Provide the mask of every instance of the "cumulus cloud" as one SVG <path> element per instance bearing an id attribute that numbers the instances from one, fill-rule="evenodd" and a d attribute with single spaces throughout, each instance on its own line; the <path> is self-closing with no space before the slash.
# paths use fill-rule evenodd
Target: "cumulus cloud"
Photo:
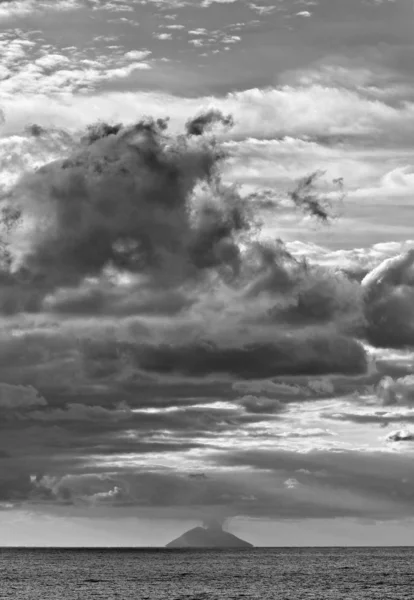
<path id="1" fill-rule="evenodd" d="M 17 246 L 19 235 L 30 241 L 28 247 L 21 249 L 22 257 L 16 256 L 15 274 L 20 278 L 24 269 L 47 288 L 75 284 L 85 277 L 99 275 L 105 267 L 111 266 L 131 272 L 166 271 L 166 262 L 178 279 L 180 270 L 183 277 L 190 276 L 193 270 L 223 265 L 236 269 L 240 258 L 234 235 L 249 228 L 241 201 L 232 193 L 213 189 L 219 155 L 205 144 L 193 145 L 182 139 L 175 141 L 163 138 L 164 123 L 147 121 L 122 131 L 115 127 L 97 133 L 95 129 L 89 137 L 88 146 L 79 150 L 70 158 L 44 166 L 35 173 L 24 176 L 13 191 L 13 205 L 20 209 L 22 222 L 16 228 Z M 191 214 L 191 201 L 197 184 L 208 185 L 210 197 L 200 198 L 198 212 Z M 179 264 L 173 265 L 176 256 Z M 112 199 L 116 193 L 117 203 Z"/>
<path id="2" fill-rule="evenodd" d="M 378 346 L 399 348 L 414 345 L 414 250 L 410 249 L 400 255 L 387 259 L 367 275 L 362 281 L 362 285 L 366 298 L 366 311 L 368 326 L 368 340 Z"/>

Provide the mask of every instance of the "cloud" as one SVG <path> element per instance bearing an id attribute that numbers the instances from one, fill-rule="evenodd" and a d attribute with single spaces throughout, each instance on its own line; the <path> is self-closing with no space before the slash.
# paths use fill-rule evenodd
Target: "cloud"
<path id="1" fill-rule="evenodd" d="M 4 383 L 0 383 L 0 410 L 5 409 L 11 409 L 13 410 L 32 407 L 39 407 L 46 406 L 47 404 L 46 400 L 40 396 L 36 389 L 31 386 L 13 385 Z"/>
<path id="2" fill-rule="evenodd" d="M 396 442 L 414 442 L 414 432 L 412 432 L 405 430 L 400 430 L 392 432 L 391 433 L 387 435 L 387 441 Z"/>
<path id="3" fill-rule="evenodd" d="M 152 53 L 147 49 L 127 51 L 123 46 L 111 46 L 110 52 L 100 49 L 102 39 L 95 39 L 93 48 L 78 47 L 64 47 L 57 45 L 47 44 L 33 32 L 20 32 L 9 30 L 0 35 L 0 47 L 4 56 L 3 64 L 6 71 L 0 82 L 0 97 L 3 99 L 21 94 L 24 98 L 30 95 L 40 97 L 43 93 L 49 101 L 55 91 L 70 93 L 81 90 L 94 89 L 99 83 L 128 77 L 137 70 L 151 69 L 151 63 L 147 60 Z"/>
<path id="4" fill-rule="evenodd" d="M 204 7 L 208 7 L 216 3 L 217 4 L 234 4 L 232 3 L 239 1 L 237 0 L 203 0 L 202 5 Z"/>
<path id="5" fill-rule="evenodd" d="M 299 333 L 293 338 L 288 335 L 278 338 L 272 343 L 252 343 L 244 345 L 220 347 L 210 343 L 185 346 L 180 345 L 137 348 L 139 366 L 144 370 L 168 374 L 173 373 L 192 376 L 204 376 L 210 373 L 226 374 L 249 379 L 271 377 L 279 375 L 305 374 L 310 375 L 340 372 L 352 374 L 363 372 L 366 368 L 366 358 L 364 349 L 348 337 L 335 336 L 331 333 L 323 334 L 303 335 Z"/>
<path id="6" fill-rule="evenodd" d="M 30 413 L 29 419 L 39 421 L 50 421 L 56 423 L 63 421 L 81 421 L 84 423 L 88 421 L 98 422 L 102 421 L 114 421 L 127 420 L 131 418 L 131 412 L 127 406 L 121 406 L 113 410 L 109 410 L 100 406 L 88 406 L 77 403 L 71 403 L 66 406 L 65 410 L 59 409 L 44 411 L 35 411 Z"/>
<path id="7" fill-rule="evenodd" d="M 290 478 L 284 482 L 285 487 L 289 489 L 294 489 L 299 485 L 300 485 L 297 479 L 293 478 Z"/>
<path id="8" fill-rule="evenodd" d="M 181 30 L 185 29 L 185 26 L 181 24 L 164 24 L 159 26 L 160 27 L 162 27 L 166 29 L 175 30 Z"/>
<path id="9" fill-rule="evenodd" d="M 30 13 L 51 10 L 62 11 L 73 10 L 81 6 L 78 0 L 8 0 L 4 0 L 0 5 L 0 19 L 6 20 L 15 17 L 25 16 Z"/>
<path id="10" fill-rule="evenodd" d="M 407 375 L 407 376 L 394 379 L 389 376 L 383 378 L 379 383 L 376 390 L 377 395 L 381 402 L 384 406 L 403 405 L 414 405 L 414 375 Z"/>
<path id="11" fill-rule="evenodd" d="M 382 175 L 377 185 L 370 187 L 364 187 L 353 192 L 352 196 L 355 198 L 389 198 L 391 197 L 396 198 L 400 197 L 405 198 L 411 194 L 414 188 L 414 175 L 412 167 L 409 165 L 403 165 L 389 171 Z"/>
<path id="12" fill-rule="evenodd" d="M 335 392 L 335 388 L 333 383 L 329 380 L 325 380 L 321 379 L 322 380 L 313 380 L 309 381 L 308 386 L 311 391 L 312 392 L 317 395 L 333 395 Z"/>
<path id="13" fill-rule="evenodd" d="M 262 414 L 270 414 L 279 412 L 283 410 L 283 404 L 275 399 L 264 397 L 259 397 L 250 395 L 242 397 L 238 400 L 239 404 L 248 412 Z"/>
<path id="14" fill-rule="evenodd" d="M 114 503 L 119 499 L 122 499 L 123 495 L 122 493 L 123 491 L 120 487 L 116 486 L 114 488 L 108 491 L 104 492 L 98 492 L 89 496 L 88 500 L 94 503 L 103 503 L 107 502 Z"/>
<path id="15" fill-rule="evenodd" d="M 279 326 L 283 323 L 296 327 L 333 326 L 342 334 L 354 334 L 360 325 L 363 299 L 358 286 L 342 276 L 298 262 L 279 244 L 264 244 L 255 237 L 257 225 L 247 200 L 239 194 L 237 187 L 223 183 L 221 172 L 226 153 L 212 139 L 201 135 L 205 126 L 227 117 L 213 111 L 196 117 L 188 126 L 192 133 L 197 122 L 197 137 L 168 135 L 166 120 L 144 121 L 129 127 L 100 125 L 89 130 L 68 158 L 55 161 L 23 176 L 15 185 L 4 208 L 6 216 L 15 215 L 17 219 L 7 228 L 8 244 L 5 259 L 11 261 L 4 285 L 10 304 L 14 294 L 16 309 L 40 310 L 42 306 L 58 310 L 114 312 L 133 311 L 132 294 L 140 293 L 141 301 L 135 301 L 136 310 L 148 310 L 159 289 L 171 291 L 170 299 L 177 298 L 177 312 L 190 306 L 193 320 L 205 320 L 206 314 L 232 299 L 234 316 L 226 321 L 242 320 L 250 328 L 272 323 Z M 290 196 L 291 205 L 325 220 L 327 214 L 312 190 L 312 176 Z M 301 343 L 309 344 L 310 357 L 325 337 L 331 336 L 340 354 L 345 342 L 331 333 L 309 331 L 300 335 Z M 210 285 L 212 276 L 217 280 L 211 294 L 200 294 L 201 286 Z M 285 335 L 276 334 L 292 354 L 297 351 Z M 168 349 L 148 350 L 147 356 L 168 356 Z M 202 357 L 207 351 L 196 344 L 187 346 Z M 120 306 L 128 295 L 130 308 Z M 117 204 L 111 200 L 116 189 Z M 109 308 L 117 302 L 120 308 Z M 69 205 L 67 197 L 75 198 Z M 229 367 L 220 366 L 221 373 Z M 185 345 L 180 352 L 186 355 Z"/>
<path id="16" fill-rule="evenodd" d="M 172 34 L 170 33 L 156 33 L 155 32 L 154 37 L 160 40 L 171 40 L 172 38 Z"/>
<path id="17" fill-rule="evenodd" d="M 177 471 L 166 472 L 134 471 L 126 468 L 114 473 L 87 473 L 83 474 L 24 476 L 5 482 L 1 496 L 4 502 L 30 502 L 47 509 L 61 507 L 67 512 L 77 510 L 79 514 L 99 515 L 98 507 L 131 509 L 134 515 L 145 517 L 193 518 L 200 519 L 213 515 L 218 521 L 240 515 L 255 518 L 298 519 L 315 518 L 353 517 L 383 520 L 401 519 L 413 516 L 410 496 L 412 489 L 409 460 L 391 456 L 390 452 L 381 457 L 370 454 L 361 459 L 356 453 L 309 452 L 305 454 L 275 451 L 235 451 L 219 456 L 220 463 L 228 463 L 219 470 L 209 469 L 205 477 L 195 478 L 186 473 Z M 371 477 L 366 477 L 367 468 Z"/>
<path id="18" fill-rule="evenodd" d="M 365 277 L 387 259 L 394 259 L 398 254 L 403 254 L 414 247 L 414 240 L 404 240 L 400 242 L 393 241 L 376 243 L 371 246 L 348 249 L 333 249 L 320 246 L 314 243 L 307 243 L 300 240 L 287 242 L 286 245 L 290 253 L 298 259 L 305 259 L 310 263 L 326 267 L 333 270 L 347 273 L 350 277 L 355 278 L 362 282 Z"/>
<path id="19" fill-rule="evenodd" d="M 411 501 L 413 486 L 410 467 L 412 456 L 400 456 L 390 452 L 375 453 L 323 451 L 314 450 L 306 453 L 265 449 L 258 451 L 245 449 L 215 455 L 218 464 L 241 469 L 248 467 L 255 474 L 259 472 L 267 475 L 270 487 L 264 489 L 274 490 L 273 507 L 269 496 L 263 495 L 264 486 L 256 488 L 257 501 L 252 503 L 250 515 L 257 510 L 257 516 L 275 518 L 319 518 L 353 516 L 376 520 L 413 517 Z"/>
<path id="20" fill-rule="evenodd" d="M 219 123 L 226 127 L 232 127 L 234 123 L 231 115 L 224 116 L 219 110 L 211 109 L 209 111 L 202 113 L 186 122 L 186 130 L 188 135 L 193 135 L 198 136 L 203 134 L 206 130 Z"/>
<path id="21" fill-rule="evenodd" d="M 139 61 L 143 60 L 152 54 L 151 53 L 151 52 L 147 50 L 132 50 L 134 51 L 129 51 L 125 53 L 124 57 L 130 60 L 134 60 Z"/>
<path id="22" fill-rule="evenodd" d="M 176 134 L 166 119 L 145 119 L 130 125 L 100 122 L 68 138 L 49 162 L 10 183 L 3 199 L 6 251 L 1 281 L 4 314 L 0 358 L 0 377 L 10 385 L 35 386 L 45 403 L 9 410 L 7 428 L 2 428 L 2 443 L 8 455 L 3 500 L 48 506 L 74 506 L 80 510 L 128 506 L 145 510 L 186 511 L 219 505 L 224 511 L 252 515 L 299 514 L 304 501 L 307 515 L 321 511 L 306 499 L 291 508 L 286 494 L 314 494 L 306 485 L 284 486 L 297 475 L 284 473 L 278 489 L 270 494 L 267 479 L 250 482 L 246 472 L 227 481 L 221 466 L 212 466 L 210 452 L 226 452 L 234 444 L 284 444 L 288 440 L 323 440 L 330 435 L 322 426 L 296 430 L 292 422 L 284 423 L 303 401 L 331 397 L 336 385 L 322 375 L 334 373 L 352 375 L 367 372 L 367 353 L 357 338 L 363 324 L 363 295 L 359 283 L 330 267 L 312 264 L 295 255 L 280 241 L 262 239 L 250 198 L 223 178 L 228 153 L 208 127 L 222 121 L 221 112 L 199 113 L 194 118 L 202 121 L 194 136 L 193 122 Z M 318 198 L 311 179 L 301 183 L 294 194 L 286 194 L 281 212 L 298 209 L 320 218 Z M 55 133 L 40 124 L 21 132 L 19 143 L 42 147 Z M 193 453 L 197 453 L 208 478 L 194 482 L 188 475 L 194 467 Z M 332 514 L 355 514 L 342 506 L 330 508 Z M 157 474 L 150 471 L 156 463 L 163 466 Z M 270 509 L 280 499 L 280 512 Z"/>
<path id="23" fill-rule="evenodd" d="M 226 133 L 232 140 L 271 140 L 275 143 L 288 136 L 294 140 L 323 141 L 325 145 L 330 143 L 330 151 L 319 166 L 323 167 L 328 159 L 346 153 L 348 143 L 364 142 L 373 134 L 378 141 L 378 150 L 388 148 L 392 140 L 394 154 L 396 145 L 410 143 L 413 133 L 409 125 L 412 119 L 413 108 L 409 100 L 402 105 L 387 97 L 371 99 L 364 92 L 327 82 L 300 84 L 296 81 L 290 84 L 262 89 L 254 88 L 215 97 L 203 96 L 185 98 L 162 92 L 107 92 L 103 94 L 96 94 L 88 101 L 80 95 L 71 97 L 64 104 L 58 97 L 50 98 L 39 95 L 65 85 L 65 69 L 38 76 L 31 65 L 26 61 L 9 80 L 0 83 L 0 92 L 6 114 L 24 105 L 26 92 L 30 89 L 34 92 L 34 109 L 39 116 L 47 109 L 50 116 L 59 114 L 60 125 L 63 120 L 75 128 L 86 124 L 96 117 L 96 111 L 103 120 L 112 118 L 132 123 L 137 114 L 146 114 L 150 105 L 153 117 L 164 116 L 167 105 L 173 125 L 181 130 L 189 115 L 214 109 L 233 116 L 235 127 Z M 81 60 L 90 59 L 90 55 L 80 50 L 68 54 L 55 47 L 51 53 L 67 55 L 78 67 L 72 75 L 72 80 L 92 84 L 110 80 L 110 71 L 124 65 L 126 48 L 121 47 L 109 55 L 96 51 L 95 65 L 83 70 Z M 361 146 L 352 147 L 348 149 L 356 164 L 361 168 L 360 160 Z M 20 44 L 13 34 L 4 40 L 4 52 L 8 53 L 10 44 Z M 7 100 L 7 94 L 13 94 L 13 104 Z M 367 154 L 372 160 L 376 153 L 367 150 Z M 39 41 L 23 40 L 35 44 L 37 50 Z M 405 158 L 403 165 L 407 166 L 407 154 Z M 27 48 L 20 48 L 23 55 Z M 82 110 L 83 122 L 79 121 Z M 153 64 L 144 60 L 142 64 Z M 313 152 L 321 148 L 312 147 Z"/>
<path id="24" fill-rule="evenodd" d="M 284 383 L 274 382 L 270 380 L 258 380 L 249 382 L 243 381 L 233 383 L 233 389 L 239 392 L 254 394 L 264 393 L 268 396 L 273 396 L 294 398 L 301 395 L 302 391 L 299 386 Z"/>
<path id="25" fill-rule="evenodd" d="M 241 478 L 226 482 L 216 468 L 209 480 L 188 484 L 187 475 L 194 467 L 192 453 L 197 452 L 202 466 L 208 466 L 210 449 L 226 451 L 230 445 L 248 441 L 254 445 L 327 437 L 324 432 L 290 430 L 289 438 L 273 423 L 285 417 L 292 402 L 329 395 L 331 388 L 320 376 L 328 373 L 363 374 L 367 367 L 366 351 L 356 338 L 362 316 L 362 297 L 348 277 L 294 258 L 281 242 L 263 242 L 248 200 L 222 178 L 226 151 L 208 129 L 219 113 L 203 116 L 200 135 L 170 132 L 167 119 L 143 120 L 131 126 L 101 122 L 74 136 L 33 124 L 19 136 L 19 144 L 42 148 L 55 140 L 51 153 L 57 153 L 61 137 L 61 155 L 10 183 L 3 200 L 5 248 L 1 287 L 4 314 L 0 356 L 0 379 L 19 390 L 21 401 L 7 400 L 7 413 L 0 427 L 4 452 L 2 500 L 46 506 L 76 507 L 80 510 L 128 506 L 145 511 L 187 511 L 219 505 L 224 511 L 261 514 L 260 501 L 269 506 L 267 494 Z M 296 196 L 285 198 L 294 210 L 303 209 L 314 215 L 312 190 L 302 186 Z M 269 381 L 265 378 L 312 375 L 313 385 Z M 151 470 L 155 464 L 162 465 L 158 478 Z M 22 385 L 32 393 L 23 396 Z M 252 498 L 261 498 L 257 509 Z"/>
<path id="26" fill-rule="evenodd" d="M 209 33 L 207 29 L 203 28 L 196 28 L 198 29 L 193 29 L 188 31 L 188 34 L 191 35 L 202 35 L 200 36 L 208 35 Z"/>
<path id="27" fill-rule="evenodd" d="M 137 114 L 147 114 L 149 105 L 154 118 L 165 117 L 167 105 L 170 118 L 170 131 L 181 133 L 189 116 L 213 108 L 234 116 L 234 125 L 232 129 L 219 128 L 215 131 L 218 137 L 225 140 L 230 159 L 226 164 L 226 178 L 240 183 L 256 191 L 265 186 L 276 195 L 294 187 L 294 182 L 308 173 L 323 168 L 327 170 L 326 179 L 344 177 L 347 198 L 339 206 L 334 199 L 334 210 L 341 216 L 330 230 L 312 227 L 299 215 L 290 214 L 280 219 L 268 207 L 265 224 L 268 234 L 280 235 L 283 239 L 319 242 L 325 234 L 329 244 L 333 233 L 349 248 L 355 245 L 361 246 L 384 239 L 385 228 L 389 239 L 401 240 L 410 236 L 406 215 L 409 192 L 406 198 L 401 193 L 398 197 L 399 210 L 390 211 L 385 205 L 384 195 L 379 199 L 375 193 L 362 202 L 354 195 L 365 189 L 374 189 L 383 175 L 391 171 L 397 162 L 407 165 L 409 149 L 399 147 L 412 136 L 405 124 L 412 120 L 408 113 L 409 106 L 384 97 L 372 104 L 376 112 L 381 106 L 390 118 L 382 122 L 366 109 L 373 119 L 371 133 L 343 133 L 327 132 L 329 128 L 324 122 L 309 130 L 313 116 L 326 101 L 317 94 L 315 85 L 298 86 L 298 84 L 263 90 L 244 90 L 236 96 L 183 98 L 161 93 L 93 93 L 94 83 L 93 77 L 87 81 L 82 75 L 78 81 L 62 81 L 65 86 L 87 85 L 91 96 L 74 95 L 64 104 L 56 97 L 52 99 L 39 95 L 43 89 L 44 78 L 29 85 L 38 92 L 29 101 L 16 92 L 24 89 L 23 81 L 17 82 L 10 99 L 5 98 L 2 103 L 7 118 L 5 131 L 15 132 L 19 122 L 31 119 L 35 111 L 37 123 L 46 127 L 51 123 L 74 129 L 84 126 L 98 114 L 116 122 L 134 123 Z M 304 106 L 298 101 L 299 93 L 314 110 L 309 118 L 302 121 Z M 118 68 L 126 49 L 122 48 L 112 54 L 113 69 Z M 319 86 L 321 94 L 333 94 L 333 86 L 326 83 Z M 358 105 L 367 99 L 365 93 L 352 90 L 352 95 L 358 98 Z M 375 203 L 382 204 L 374 220 L 368 217 Z M 375 148 L 366 143 L 374 131 L 378 142 Z M 103 72 L 105 68 L 105 60 L 99 56 L 99 67 L 91 67 Z M 348 120 L 355 125 L 359 119 L 351 112 Z M 339 85 L 334 94 L 349 95 Z M 155 67 L 154 59 L 142 63 Z M 52 78 L 49 83 L 58 86 L 58 79 Z M 337 113 L 331 118 L 337 123 Z"/>
<path id="28" fill-rule="evenodd" d="M 256 4 L 252 2 L 249 2 L 249 8 L 254 11 L 258 13 L 260 15 L 264 15 L 269 14 L 273 12 L 278 9 L 281 10 L 281 7 L 276 5 L 270 6 L 265 6 Z"/>
<path id="29" fill-rule="evenodd" d="M 15 274 L 18 279 L 26 269 L 39 281 L 45 290 L 54 290 L 57 286 L 76 285 L 84 278 L 99 275 L 109 266 L 132 273 L 158 273 L 167 280 L 169 275 L 182 279 L 192 277 L 199 270 L 228 265 L 229 270 L 236 269 L 240 258 L 235 235 L 249 228 L 242 201 L 223 190 L 221 200 L 200 197 L 197 213 L 189 214 L 189 204 L 197 184 L 209 185 L 221 156 L 205 144 L 193 145 L 183 139 L 170 146 L 172 140 L 163 137 L 164 123 L 147 121 L 121 131 L 110 130 L 97 140 L 95 134 L 91 144 L 79 150 L 66 160 L 54 162 L 22 178 L 13 191 L 13 205 L 21 209 L 21 220 L 15 227 L 16 243 L 11 239 L 10 248 L 24 245 L 21 235 L 30 243 L 16 252 Z M 116 188 L 118 201 L 115 205 L 110 196 Z M 78 199 L 75 203 L 67 204 L 68 195 Z"/>
<path id="30" fill-rule="evenodd" d="M 69 58 L 63 55 L 59 54 L 50 54 L 41 57 L 35 61 L 36 64 L 47 69 L 57 67 L 58 65 L 70 63 Z"/>
<path id="31" fill-rule="evenodd" d="M 180 508 L 182 518 L 193 518 L 204 519 L 208 515 L 214 515 L 216 519 L 224 520 L 228 516 L 232 516 L 233 511 L 228 505 L 249 505 L 248 485 L 239 477 L 226 478 L 219 474 L 201 479 L 192 478 L 183 473 L 153 473 L 149 472 L 135 473 L 124 472 L 117 475 L 94 475 L 55 477 L 45 476 L 33 479 L 29 485 L 29 493 L 34 501 L 45 503 L 50 502 L 76 505 L 81 507 L 85 504 L 133 507 L 136 513 L 149 516 L 152 511 L 165 516 L 180 518 Z"/>
<path id="32" fill-rule="evenodd" d="M 401 425 L 401 423 L 414 423 L 414 417 L 411 410 L 391 409 L 384 411 L 375 411 L 363 409 L 363 410 L 351 412 L 352 411 L 331 413 L 325 412 L 321 414 L 322 417 L 332 421 L 356 424 L 360 426 L 367 425 L 371 426 L 376 425 L 384 428 L 389 426 L 390 424 Z"/>
<path id="33" fill-rule="evenodd" d="M 414 345 L 414 315 L 413 311 L 414 301 L 414 251 L 411 249 L 406 252 L 395 257 L 387 259 L 363 278 L 362 284 L 366 297 L 366 312 L 368 324 L 368 338 L 374 345 L 397 348 Z"/>

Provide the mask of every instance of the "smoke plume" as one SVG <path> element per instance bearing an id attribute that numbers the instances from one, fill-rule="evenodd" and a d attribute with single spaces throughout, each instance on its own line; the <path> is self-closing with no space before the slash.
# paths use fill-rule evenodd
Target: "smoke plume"
<path id="1" fill-rule="evenodd" d="M 212 516 L 204 517 L 202 525 L 205 529 L 216 531 L 227 531 L 228 523 L 228 517 L 215 515 L 214 517 Z"/>

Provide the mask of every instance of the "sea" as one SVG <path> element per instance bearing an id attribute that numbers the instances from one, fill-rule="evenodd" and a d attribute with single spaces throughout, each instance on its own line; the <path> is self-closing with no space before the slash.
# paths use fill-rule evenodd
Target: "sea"
<path id="1" fill-rule="evenodd" d="M 96 549 L 0 549 L 0 598 L 6 600 L 185 600 L 253 599 L 258 600 L 358 600 L 391 600 L 414 599 L 414 548 L 259 548 L 234 550 Z"/>

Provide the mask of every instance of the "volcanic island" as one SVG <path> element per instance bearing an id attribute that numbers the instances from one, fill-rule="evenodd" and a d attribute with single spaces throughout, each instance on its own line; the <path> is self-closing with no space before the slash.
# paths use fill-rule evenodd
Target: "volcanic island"
<path id="1" fill-rule="evenodd" d="M 178 548 L 253 548 L 252 544 L 228 532 L 224 531 L 219 524 L 210 524 L 207 526 L 199 526 L 189 530 L 179 537 L 167 544 L 166 547 L 171 549 Z"/>

